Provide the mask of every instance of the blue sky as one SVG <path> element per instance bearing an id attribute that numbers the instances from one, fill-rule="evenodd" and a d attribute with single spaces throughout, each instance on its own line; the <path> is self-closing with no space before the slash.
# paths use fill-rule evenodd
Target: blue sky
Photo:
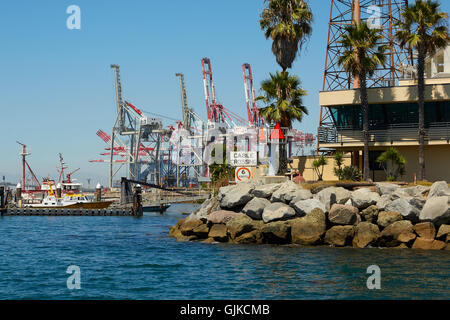
<path id="1" fill-rule="evenodd" d="M 211 59 L 218 100 L 226 107 L 242 116 L 246 114 L 241 65 L 246 61 L 252 65 L 257 91 L 262 80 L 268 77 L 269 72 L 280 70 L 271 51 L 271 41 L 265 39 L 258 22 L 264 4 L 263 0 L 197 0 L 193 1 L 179 0 L 166 1 L 140 0 L 119 1 L 91 0 L 64 1 L 60 0 L 29 1 L 19 0 L 0 2 L 0 37 L 1 41 L 0 62 L 0 128 L 2 135 L 0 142 L 0 174 L 6 174 L 8 181 L 18 180 L 20 170 L 19 147 L 16 140 L 26 143 L 33 154 L 28 159 L 38 177 L 50 175 L 55 177 L 59 151 L 72 169 L 82 168 L 76 175 L 83 184 L 89 176 L 95 185 L 98 180 L 105 184 L 108 170 L 106 165 L 89 163 L 88 160 L 98 158 L 105 145 L 95 134 L 99 127 L 109 133 L 115 119 L 114 80 L 110 64 L 120 64 L 124 98 L 142 109 L 181 119 L 179 87 L 175 72 L 185 73 L 189 105 L 206 119 L 200 58 L 207 57 Z M 314 0 L 310 2 L 314 15 L 313 35 L 305 49 L 297 59 L 291 71 L 299 76 L 308 94 L 304 101 L 310 113 L 297 128 L 305 132 L 316 133 L 319 117 L 318 94 L 322 86 L 330 0 Z M 66 29 L 66 8 L 73 3 L 81 8 L 81 30 Z M 449 12 L 449 4 L 443 3 L 443 9 Z"/>

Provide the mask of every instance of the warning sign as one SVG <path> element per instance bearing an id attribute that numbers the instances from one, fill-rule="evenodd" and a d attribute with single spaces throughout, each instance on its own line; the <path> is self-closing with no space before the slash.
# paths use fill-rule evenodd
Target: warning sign
<path id="1" fill-rule="evenodd" d="M 250 180 L 252 176 L 250 168 L 246 167 L 238 167 L 240 168 L 236 168 L 235 175 L 235 181 L 236 183 Z"/>

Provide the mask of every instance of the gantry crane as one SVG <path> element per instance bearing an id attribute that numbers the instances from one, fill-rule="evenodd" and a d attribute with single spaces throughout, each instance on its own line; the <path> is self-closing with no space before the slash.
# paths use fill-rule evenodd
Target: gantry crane
<path id="1" fill-rule="evenodd" d="M 256 106 L 255 95 L 255 91 L 253 83 L 253 79 L 252 70 L 250 64 L 244 63 L 242 66 L 243 71 L 244 85 L 246 100 L 247 111 L 248 117 L 249 126 L 258 128 L 265 122 L 260 115 L 258 107 Z"/>

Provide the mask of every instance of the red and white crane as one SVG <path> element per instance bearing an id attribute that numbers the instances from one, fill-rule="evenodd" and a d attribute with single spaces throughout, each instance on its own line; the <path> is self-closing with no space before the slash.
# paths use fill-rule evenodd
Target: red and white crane
<path id="1" fill-rule="evenodd" d="M 256 106 L 255 95 L 255 91 L 253 83 L 253 79 L 252 70 L 250 64 L 244 63 L 242 66 L 244 82 L 244 86 L 246 99 L 246 103 L 248 116 L 248 121 L 250 126 L 259 128 L 264 122 L 264 121 L 260 115 L 258 107 Z"/>
<path id="2" fill-rule="evenodd" d="M 231 128 L 236 126 L 236 122 L 241 125 L 248 126 L 248 121 L 238 115 L 217 102 L 216 97 L 215 88 L 212 73 L 211 62 L 209 58 L 203 58 L 201 61 L 202 65 L 204 88 L 205 97 L 207 112 L 207 117 L 209 122 L 224 123 L 228 125 Z"/>

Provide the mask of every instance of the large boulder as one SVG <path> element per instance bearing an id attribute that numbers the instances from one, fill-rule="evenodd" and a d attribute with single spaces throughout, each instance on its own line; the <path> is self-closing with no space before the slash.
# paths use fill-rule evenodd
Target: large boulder
<path id="1" fill-rule="evenodd" d="M 434 182 L 431 187 L 427 198 L 444 196 L 449 196 L 450 194 L 448 185 L 446 181 L 436 181 L 438 182 Z"/>
<path id="2" fill-rule="evenodd" d="M 440 250 L 445 248 L 446 247 L 446 243 L 442 241 L 431 239 L 426 239 L 419 237 L 414 241 L 412 248 L 413 249 L 435 250 Z"/>
<path id="3" fill-rule="evenodd" d="M 220 203 L 220 207 L 224 209 L 233 209 L 238 208 L 243 206 L 253 198 L 251 191 L 253 190 L 254 186 L 248 183 L 240 183 L 233 187 L 234 188 L 226 189 L 225 193 L 221 196 L 219 201 Z"/>
<path id="4" fill-rule="evenodd" d="M 382 227 L 384 228 L 393 223 L 397 221 L 403 220 L 401 213 L 397 212 L 387 211 L 383 211 L 378 214 L 377 224 Z"/>
<path id="5" fill-rule="evenodd" d="M 297 219 L 292 223 L 291 234 L 292 242 L 298 244 L 305 245 L 309 245 L 320 244 L 322 237 L 326 230 L 326 218 L 325 214 L 322 210 L 318 209 L 314 209 L 305 216 Z"/>
<path id="6" fill-rule="evenodd" d="M 219 188 L 217 198 L 219 202 L 223 199 L 226 194 L 227 193 L 235 187 L 237 185 L 227 185 L 229 186 L 224 186 Z"/>
<path id="7" fill-rule="evenodd" d="M 296 201 L 308 199 L 312 197 L 312 195 L 310 191 L 299 187 L 298 185 L 293 182 L 289 180 L 282 184 L 280 186 L 272 195 L 270 201 L 273 202 L 279 202 L 290 203 L 295 197 Z"/>
<path id="8" fill-rule="evenodd" d="M 194 219 L 192 220 L 201 219 L 207 219 L 207 217 L 211 212 L 215 211 L 220 210 L 219 202 L 216 197 L 211 197 L 203 202 L 199 209 L 195 212 L 191 214 L 187 217 L 187 221 L 188 220 Z"/>
<path id="9" fill-rule="evenodd" d="M 199 219 L 195 220 L 194 219 L 188 220 L 186 219 L 182 225 L 179 228 L 182 235 L 187 236 L 194 235 L 194 229 L 204 224 L 204 222 L 203 221 Z"/>
<path id="10" fill-rule="evenodd" d="M 410 202 L 405 198 L 399 198 L 386 205 L 385 210 L 386 211 L 400 212 L 403 217 L 403 219 L 409 220 L 414 222 L 418 221 L 419 211 L 417 208 L 410 204 Z"/>
<path id="11" fill-rule="evenodd" d="M 405 243 L 409 243 L 415 239 L 416 237 L 416 235 L 414 233 L 410 232 L 406 232 L 402 233 L 397 236 L 397 240 L 400 242 Z"/>
<path id="12" fill-rule="evenodd" d="M 193 229 L 192 233 L 200 239 L 207 238 L 209 233 L 209 228 L 207 224 L 205 223 L 203 224 L 202 224 Z"/>
<path id="13" fill-rule="evenodd" d="M 379 213 L 379 209 L 376 205 L 372 205 L 367 208 L 361 211 L 360 215 L 364 221 L 367 221 L 372 223 L 376 223 Z"/>
<path id="14" fill-rule="evenodd" d="M 242 234 L 241 236 L 237 237 L 233 240 L 234 243 L 241 244 L 246 244 L 255 243 L 259 244 L 262 243 L 262 234 L 260 229 L 257 229 L 250 232 Z"/>
<path id="15" fill-rule="evenodd" d="M 350 198 L 351 192 L 341 187 L 328 187 L 315 194 L 314 197 L 316 199 L 323 203 L 325 206 L 326 212 L 330 210 L 333 204 L 337 203 L 338 204 L 345 204 Z"/>
<path id="16" fill-rule="evenodd" d="M 372 205 L 376 205 L 379 200 L 380 200 L 380 196 L 378 193 L 374 192 L 367 188 L 361 188 L 351 193 L 351 198 L 353 206 L 357 207 L 358 209 L 362 210 Z"/>
<path id="17" fill-rule="evenodd" d="M 327 231 L 324 238 L 324 242 L 334 246 L 345 246 L 346 244 L 350 244 L 352 239 L 354 235 L 354 227 L 352 226 L 333 226 L 332 228 Z"/>
<path id="18" fill-rule="evenodd" d="M 328 217 L 331 223 L 341 225 L 351 225 L 355 223 L 357 219 L 358 212 L 359 212 L 357 208 L 352 206 L 345 205 L 339 204 L 333 204 L 329 212 Z"/>
<path id="19" fill-rule="evenodd" d="M 423 239 L 434 239 L 436 234 L 436 230 L 433 224 L 434 223 L 428 222 L 421 222 L 423 223 L 419 223 L 414 226 L 414 230 L 418 236 L 422 238 Z"/>
<path id="20" fill-rule="evenodd" d="M 260 230 L 263 238 L 263 242 L 268 243 L 276 244 L 280 244 L 289 243 L 291 238 L 290 237 L 291 226 L 287 222 L 283 221 L 277 221 L 264 224 Z"/>
<path id="21" fill-rule="evenodd" d="M 266 184 L 255 187 L 252 191 L 252 194 L 256 197 L 261 198 L 265 198 L 267 199 L 271 197 L 273 193 L 279 189 L 281 185 L 282 184 L 276 183 L 272 183 L 274 184 Z"/>
<path id="22" fill-rule="evenodd" d="M 215 241 L 224 242 L 228 241 L 228 235 L 227 228 L 225 224 L 213 224 L 209 232 L 208 237 L 214 239 Z"/>
<path id="23" fill-rule="evenodd" d="M 278 220 L 285 220 L 293 218 L 296 214 L 294 209 L 287 205 L 283 203 L 279 202 L 275 202 L 270 204 L 264 208 L 262 215 L 262 220 L 266 223 Z"/>
<path id="24" fill-rule="evenodd" d="M 400 188 L 400 186 L 392 183 L 380 182 L 382 183 L 376 183 L 376 189 L 380 196 L 385 195 L 389 195 L 391 194 Z"/>
<path id="25" fill-rule="evenodd" d="M 413 231 L 413 226 L 411 222 L 407 220 L 401 220 L 403 221 L 398 221 L 394 222 L 386 227 L 381 233 L 381 236 L 384 237 L 394 239 L 398 239 L 399 235 L 403 233 L 412 233 Z"/>
<path id="26" fill-rule="evenodd" d="M 367 222 L 362 222 L 355 226 L 355 234 L 352 242 L 354 247 L 363 248 L 369 245 L 374 244 L 377 242 L 381 234 L 377 225 Z"/>
<path id="27" fill-rule="evenodd" d="M 293 207 L 299 216 L 304 216 L 313 210 L 317 208 L 323 211 L 326 211 L 325 206 L 323 203 L 316 199 L 311 199 L 295 201 L 295 198 L 290 204 L 291 207 Z"/>
<path id="28" fill-rule="evenodd" d="M 221 210 L 213 212 L 208 216 L 207 221 L 214 224 L 225 224 L 232 219 L 239 216 L 241 216 L 244 214 L 232 211 L 224 210 Z"/>
<path id="29" fill-rule="evenodd" d="M 376 205 L 377 206 L 379 210 L 385 210 L 386 206 L 392 202 L 393 201 L 390 195 L 385 194 L 384 196 L 383 194 L 377 202 Z"/>
<path id="30" fill-rule="evenodd" d="M 441 240 L 445 240 L 446 236 L 448 238 L 447 236 L 450 235 L 450 225 L 446 225 L 445 224 L 441 225 L 436 236 L 436 238 Z"/>
<path id="31" fill-rule="evenodd" d="M 249 217 L 245 215 L 241 215 L 232 219 L 226 223 L 227 228 L 231 239 L 234 239 L 242 235 L 242 234 L 250 232 L 256 229 L 258 229 L 258 222 L 253 220 Z M 261 221 L 259 225 L 263 224 L 262 223 Z"/>
<path id="32" fill-rule="evenodd" d="M 423 221 L 429 221 L 433 222 L 436 226 L 440 226 L 441 224 L 445 224 L 450 223 L 450 208 L 448 204 L 449 197 L 445 196 L 437 196 L 433 197 L 429 197 L 426 202 L 424 206 L 420 212 L 419 219 Z"/>
<path id="33" fill-rule="evenodd" d="M 269 200 L 262 198 L 256 197 L 251 200 L 246 204 L 242 210 L 242 212 L 253 219 L 258 220 L 262 220 L 262 215 L 264 208 L 271 204 Z"/>
<path id="34" fill-rule="evenodd" d="M 409 187 L 401 189 L 410 196 L 415 197 L 421 197 L 425 195 L 426 193 L 430 191 L 430 187 L 428 187 L 420 185 L 416 185 L 416 186 Z"/>

